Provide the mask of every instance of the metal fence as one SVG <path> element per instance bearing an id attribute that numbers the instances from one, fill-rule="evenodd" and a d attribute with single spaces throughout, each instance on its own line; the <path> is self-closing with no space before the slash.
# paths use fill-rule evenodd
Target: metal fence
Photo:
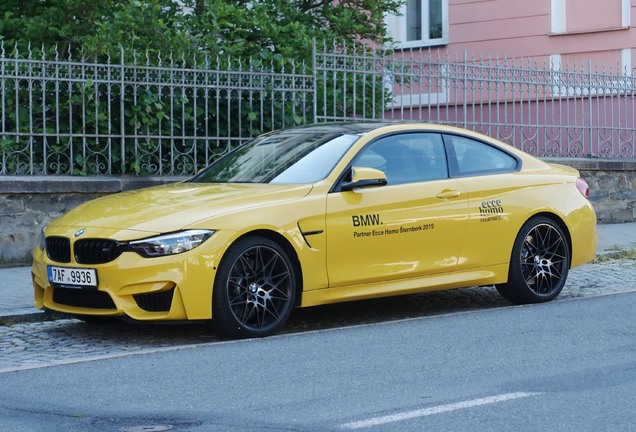
<path id="1" fill-rule="evenodd" d="M 53 60 L 16 55 L 5 56 L 3 48 L 0 58 L 0 153 L 2 164 L 0 175 L 91 174 L 190 175 L 228 151 L 264 131 L 310 122 L 313 102 L 314 78 L 304 65 L 281 68 L 275 72 L 263 65 L 224 62 L 220 59 L 152 59 L 136 56 L 127 62 L 122 52 L 121 58 L 103 63 Z"/>
<path id="2" fill-rule="evenodd" d="M 378 52 L 361 46 L 350 50 L 316 46 L 310 66 L 286 61 L 286 67 L 220 59 L 151 59 L 143 55 L 113 59 L 100 63 L 77 60 L 64 61 L 31 52 L 23 54 L 0 45 L 0 175 L 121 174 L 162 175 L 190 175 L 228 151 L 262 132 L 306 123 L 365 119 L 420 120 L 455 125 L 483 132 L 538 156 L 635 158 L 634 130 L 636 126 L 635 79 L 630 74 L 599 70 L 592 66 L 563 68 L 547 63 L 539 64 L 529 60 L 469 59 L 465 53 L 459 58 L 450 58 L 446 51 Z"/>
<path id="3" fill-rule="evenodd" d="M 387 102 L 380 117 L 393 120 L 419 120 L 462 127 L 492 136 L 540 157 L 636 158 L 635 134 L 636 122 L 636 78 L 631 75 L 631 68 L 625 71 L 618 67 L 599 67 L 588 62 L 583 65 L 563 65 L 551 63 L 548 58 L 540 62 L 532 59 L 469 58 L 466 52 L 453 57 L 444 49 L 434 50 L 413 50 L 369 56 L 342 51 L 317 55 L 317 75 L 330 74 L 339 77 L 331 82 L 336 87 L 352 81 L 384 87 L 383 97 L 377 98 L 374 103 Z M 338 107 L 346 107 L 345 98 L 356 94 L 343 88 L 343 96 L 339 103 L 323 100 L 324 112 L 330 108 L 335 115 L 317 116 L 317 120 L 350 120 L 368 114 Z M 376 108 L 366 112 L 377 112 Z"/>

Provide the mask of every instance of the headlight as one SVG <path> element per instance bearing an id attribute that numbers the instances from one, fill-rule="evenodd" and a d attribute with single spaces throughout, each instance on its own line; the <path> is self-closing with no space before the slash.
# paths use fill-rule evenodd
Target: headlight
<path id="1" fill-rule="evenodd" d="M 40 249 L 44 251 L 46 246 L 46 242 L 45 231 L 48 225 L 44 225 L 46 226 L 43 226 L 38 237 L 38 245 Z"/>
<path id="2" fill-rule="evenodd" d="M 182 253 L 193 249 L 200 245 L 215 232 L 211 230 L 188 230 L 180 232 L 153 237 L 141 240 L 133 241 L 129 243 L 129 250 L 133 251 L 144 257 L 151 258 Z"/>

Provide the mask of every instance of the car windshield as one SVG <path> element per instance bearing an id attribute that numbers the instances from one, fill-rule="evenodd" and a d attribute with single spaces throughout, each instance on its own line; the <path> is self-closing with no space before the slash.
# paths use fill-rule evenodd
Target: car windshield
<path id="1" fill-rule="evenodd" d="M 359 137 L 359 135 L 339 133 L 330 133 L 302 130 L 290 130 L 262 136 L 242 146 L 215 162 L 191 180 L 192 182 L 207 183 L 275 183 L 279 184 L 312 183 L 324 179 L 331 171 L 344 154 Z"/>

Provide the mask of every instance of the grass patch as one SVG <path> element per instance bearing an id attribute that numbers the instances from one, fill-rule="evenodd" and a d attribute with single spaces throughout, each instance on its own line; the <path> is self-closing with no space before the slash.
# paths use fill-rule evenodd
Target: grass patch
<path id="1" fill-rule="evenodd" d="M 600 263 L 619 260 L 636 260 L 636 248 L 631 248 L 623 250 L 614 251 L 599 255 L 597 255 L 596 259 L 591 263 Z"/>

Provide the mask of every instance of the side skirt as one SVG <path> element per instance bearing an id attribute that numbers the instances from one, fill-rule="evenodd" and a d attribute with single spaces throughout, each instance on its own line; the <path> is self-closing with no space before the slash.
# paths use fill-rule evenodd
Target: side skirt
<path id="1" fill-rule="evenodd" d="M 497 284 L 507 282 L 509 263 L 505 263 L 485 268 L 475 269 L 416 278 L 397 280 L 334 288 L 328 288 L 303 292 L 300 307 L 306 307 L 341 302 L 417 293 Z"/>

